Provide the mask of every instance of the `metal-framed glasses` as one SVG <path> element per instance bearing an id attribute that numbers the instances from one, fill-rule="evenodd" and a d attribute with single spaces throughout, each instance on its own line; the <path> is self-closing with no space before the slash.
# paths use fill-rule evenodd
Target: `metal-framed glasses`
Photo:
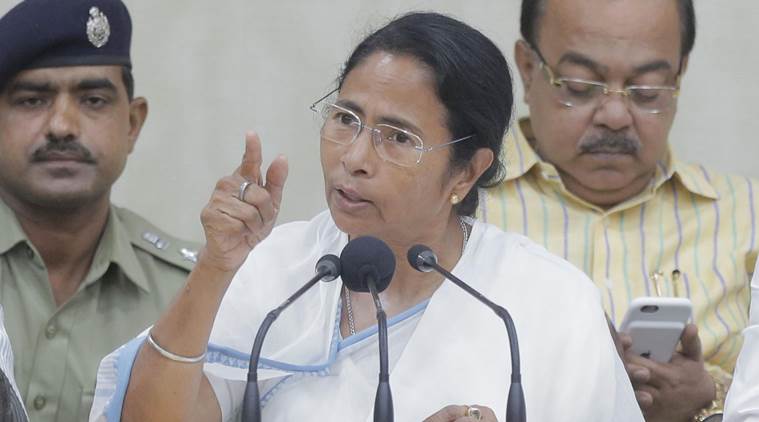
<path id="1" fill-rule="evenodd" d="M 680 86 L 680 74 L 679 70 L 674 86 L 644 85 L 629 85 L 621 89 L 612 89 L 606 83 L 575 78 L 561 77 L 549 66 L 537 48 L 531 47 L 540 61 L 540 67 L 544 72 L 549 83 L 553 88 L 554 94 L 558 102 L 567 107 L 576 107 L 591 106 L 595 109 L 602 104 L 607 96 L 613 94 L 618 94 L 624 97 L 630 105 L 643 112 L 654 114 L 660 114 L 673 106 L 679 94 Z"/>
<path id="2" fill-rule="evenodd" d="M 355 142 L 363 129 L 369 130 L 376 153 L 384 160 L 403 167 L 411 167 L 421 164 L 424 153 L 432 152 L 471 138 L 475 135 L 470 135 L 441 144 L 433 146 L 425 147 L 421 137 L 408 130 L 393 125 L 381 123 L 370 126 L 363 122 L 355 112 L 347 108 L 327 100 L 337 91 L 335 90 L 321 98 L 311 105 L 310 109 L 321 118 L 321 138 L 339 145 L 349 145 Z"/>

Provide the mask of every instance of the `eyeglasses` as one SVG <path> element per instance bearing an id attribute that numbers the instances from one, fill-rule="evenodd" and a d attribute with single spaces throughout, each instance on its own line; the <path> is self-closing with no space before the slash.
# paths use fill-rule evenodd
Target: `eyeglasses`
<path id="1" fill-rule="evenodd" d="M 425 147 L 422 138 L 408 130 L 387 124 L 377 124 L 373 127 L 363 123 L 358 115 L 347 108 L 325 100 L 338 90 L 334 90 L 311 105 L 310 109 L 322 118 L 321 135 L 322 139 L 341 145 L 350 145 L 357 139 L 364 128 L 370 131 L 374 147 L 379 156 L 384 160 L 403 167 L 412 167 L 420 164 L 424 153 L 431 152 L 471 138 L 475 135 L 470 135 L 442 144 L 429 147 Z"/>
<path id="2" fill-rule="evenodd" d="M 674 86 L 630 85 L 618 90 L 612 89 L 605 83 L 575 78 L 556 77 L 556 72 L 547 63 L 537 48 L 531 47 L 540 61 L 540 67 L 545 73 L 549 83 L 554 89 L 555 96 L 559 103 L 567 107 L 576 107 L 591 106 L 595 108 L 602 104 L 605 97 L 611 94 L 620 94 L 638 109 L 646 113 L 659 114 L 669 109 L 674 103 L 679 94 L 680 76 L 679 72 Z"/>

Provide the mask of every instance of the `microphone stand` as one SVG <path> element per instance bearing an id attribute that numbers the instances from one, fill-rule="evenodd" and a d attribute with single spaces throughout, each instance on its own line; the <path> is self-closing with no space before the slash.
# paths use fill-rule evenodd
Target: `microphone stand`
<path id="1" fill-rule="evenodd" d="M 264 339 L 272 324 L 278 317 L 282 311 L 288 307 L 296 300 L 323 278 L 328 277 L 332 277 L 329 281 L 333 280 L 340 273 L 339 266 L 335 269 L 326 265 L 322 266 L 322 259 L 326 261 L 323 257 L 317 265 L 317 274 L 291 296 L 276 308 L 268 313 L 258 330 L 256 335 L 251 353 L 247 378 L 247 383 L 244 398 L 242 412 L 242 420 L 246 422 L 261 422 L 261 409 L 257 370 Z M 328 261 L 334 265 L 334 261 Z"/>
<path id="2" fill-rule="evenodd" d="M 392 398 L 389 381 L 388 344 L 387 319 L 379 297 L 379 292 L 383 291 L 390 285 L 395 269 L 395 256 L 386 243 L 377 238 L 369 236 L 363 236 L 352 240 L 345 246 L 340 256 L 342 268 L 342 280 L 345 287 L 352 291 L 371 293 L 376 310 L 376 316 L 378 323 L 378 341 L 380 365 L 379 379 L 374 406 L 374 422 L 394 422 Z"/>
<path id="3" fill-rule="evenodd" d="M 419 256 L 424 260 L 424 264 L 432 268 L 443 275 L 449 280 L 461 288 L 494 311 L 497 316 L 502 319 L 506 327 L 509 341 L 511 360 L 511 383 L 507 400 L 506 415 L 506 422 L 526 422 L 526 413 L 523 389 L 521 382 L 521 369 L 517 335 L 513 320 L 507 310 L 501 306 L 494 303 L 457 277 L 439 265 L 434 255 L 430 256 Z"/>
<path id="4" fill-rule="evenodd" d="M 392 397 L 389 381 L 388 344 L 387 321 L 386 314 L 382 306 L 377 290 L 375 281 L 372 276 L 367 276 L 367 283 L 377 311 L 376 316 L 378 323 L 379 356 L 380 360 L 379 381 L 375 398 L 374 413 L 374 422 L 394 422 L 394 417 Z"/>

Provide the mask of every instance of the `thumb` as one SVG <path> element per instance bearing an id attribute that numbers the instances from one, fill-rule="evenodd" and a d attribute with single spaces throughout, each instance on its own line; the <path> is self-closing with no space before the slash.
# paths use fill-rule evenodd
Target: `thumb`
<path id="1" fill-rule="evenodd" d="M 697 327 L 693 324 L 688 324 L 683 331 L 681 338 L 682 350 L 682 355 L 688 358 L 699 361 L 702 360 L 702 349 Z"/>
<path id="2" fill-rule="evenodd" d="M 277 211 L 279 210 L 282 199 L 285 182 L 288 176 L 289 166 L 287 158 L 283 155 L 280 155 L 274 159 L 267 170 L 265 188 L 269 193 L 272 199 L 273 205 Z"/>

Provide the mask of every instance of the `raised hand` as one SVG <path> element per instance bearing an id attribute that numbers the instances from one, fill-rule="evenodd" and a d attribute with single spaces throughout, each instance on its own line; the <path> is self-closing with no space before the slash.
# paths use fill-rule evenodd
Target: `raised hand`
<path id="1" fill-rule="evenodd" d="M 271 233 L 279 211 L 285 182 L 288 174 L 288 166 L 287 159 L 281 155 L 272 162 L 266 172 L 265 182 L 261 177 L 262 156 L 260 139 L 256 133 L 248 132 L 245 141 L 245 151 L 240 165 L 232 175 L 224 177 L 218 181 L 209 201 L 201 214 L 201 221 L 205 230 L 206 246 L 200 258 L 205 265 L 209 265 L 223 272 L 234 272 L 240 267 L 251 250 Z"/>

